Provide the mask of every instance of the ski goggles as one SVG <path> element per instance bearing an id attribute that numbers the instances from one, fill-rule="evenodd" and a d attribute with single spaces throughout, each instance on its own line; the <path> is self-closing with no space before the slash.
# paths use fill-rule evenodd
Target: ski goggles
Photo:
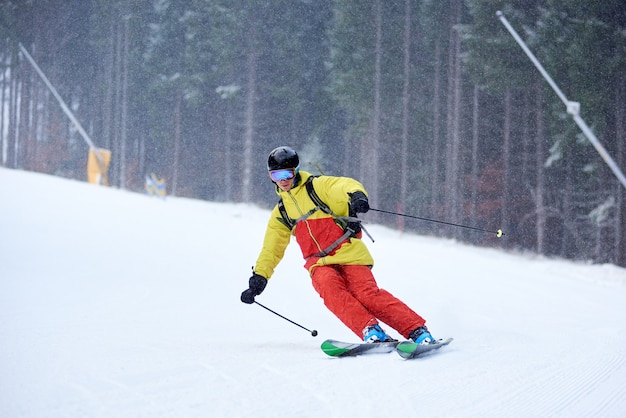
<path id="1" fill-rule="evenodd" d="M 293 179 L 297 173 L 298 167 L 294 168 L 284 169 L 273 170 L 269 171 L 269 175 L 272 180 L 272 181 L 276 182 Z"/>

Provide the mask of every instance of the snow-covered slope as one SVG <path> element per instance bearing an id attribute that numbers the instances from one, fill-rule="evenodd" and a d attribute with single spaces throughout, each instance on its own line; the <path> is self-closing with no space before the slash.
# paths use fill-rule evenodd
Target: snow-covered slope
<path id="1" fill-rule="evenodd" d="M 0 417 L 268 417 L 423 416 L 626 417 L 626 270 L 610 265 L 588 265 L 508 254 L 497 250 L 473 248 L 448 240 L 406 235 L 372 224 L 368 228 L 377 242 L 368 244 L 377 262 L 374 270 L 380 285 L 398 296 L 426 318 L 435 337 L 455 337 L 454 343 L 430 357 L 406 362 L 392 354 L 343 359 L 328 359 L 318 347 L 325 338 L 352 340 L 356 338 L 326 310 L 311 285 L 294 242 L 259 302 L 319 333 L 317 338 L 257 306 L 239 302 L 261 243 L 268 212 L 249 205 L 212 203 L 178 198 L 161 199 L 38 174 L 0 168 Z"/>

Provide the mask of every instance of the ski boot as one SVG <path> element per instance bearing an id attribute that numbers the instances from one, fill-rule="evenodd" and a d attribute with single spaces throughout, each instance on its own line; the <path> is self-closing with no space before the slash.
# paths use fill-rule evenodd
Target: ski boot
<path id="1" fill-rule="evenodd" d="M 436 342 L 436 341 L 432 336 L 425 325 L 416 329 L 410 333 L 409 338 L 417 344 L 423 345 L 430 344 Z"/>
<path id="2" fill-rule="evenodd" d="M 363 338 L 364 342 L 369 343 L 391 342 L 396 341 L 392 338 L 388 336 L 382 328 L 377 324 L 366 327 L 363 331 Z"/>

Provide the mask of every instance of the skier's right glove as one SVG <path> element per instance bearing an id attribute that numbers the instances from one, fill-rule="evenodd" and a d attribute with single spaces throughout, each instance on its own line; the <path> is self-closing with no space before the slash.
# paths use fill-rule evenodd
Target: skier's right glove
<path id="1" fill-rule="evenodd" d="M 264 277 L 255 273 L 249 278 L 249 288 L 242 292 L 241 296 L 241 300 L 243 303 L 250 304 L 254 303 L 255 297 L 261 294 L 265 288 L 267 284 L 267 279 Z"/>

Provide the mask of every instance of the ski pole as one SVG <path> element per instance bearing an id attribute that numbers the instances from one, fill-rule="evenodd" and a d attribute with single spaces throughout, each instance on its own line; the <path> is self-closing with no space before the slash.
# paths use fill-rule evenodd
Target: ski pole
<path id="1" fill-rule="evenodd" d="M 317 336 L 318 334 L 317 330 L 312 330 L 312 331 L 301 325 L 295 322 L 276 312 L 260 303 L 256 301 L 254 303 L 258 305 L 272 313 L 299 327 L 309 332 L 310 332 L 313 337 Z"/>
<path id="2" fill-rule="evenodd" d="M 483 232 L 495 234 L 498 239 L 505 235 L 501 229 L 498 229 L 497 231 L 474 227 L 465 225 L 438 220 L 421 217 L 395 212 L 378 209 L 372 208 L 368 210 L 400 216 L 432 222 L 442 224 L 464 228 Z"/>

